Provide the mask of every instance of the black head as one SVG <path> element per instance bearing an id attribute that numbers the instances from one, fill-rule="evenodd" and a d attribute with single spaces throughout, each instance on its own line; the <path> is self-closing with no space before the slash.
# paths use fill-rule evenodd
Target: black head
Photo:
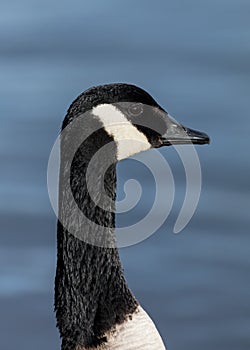
<path id="1" fill-rule="evenodd" d="M 117 148 L 119 153 L 118 160 L 125 158 L 131 155 L 150 148 L 154 148 L 176 144 L 204 144 L 209 143 L 209 138 L 207 134 L 186 128 L 174 120 L 146 91 L 134 85 L 119 83 L 92 87 L 84 92 L 72 103 L 64 120 L 63 127 L 64 128 L 75 119 L 79 116 L 87 112 L 93 116 L 93 121 L 98 121 L 100 125 L 117 143 Z"/>

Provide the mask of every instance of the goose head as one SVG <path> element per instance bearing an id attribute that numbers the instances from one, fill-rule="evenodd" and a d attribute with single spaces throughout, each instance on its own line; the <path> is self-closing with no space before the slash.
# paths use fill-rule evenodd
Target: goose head
<path id="1" fill-rule="evenodd" d="M 119 161 L 142 151 L 145 151 L 151 148 L 157 148 L 165 146 L 185 144 L 209 144 L 209 138 L 207 134 L 186 127 L 179 123 L 170 116 L 167 111 L 163 108 L 144 90 L 134 85 L 121 83 L 115 83 L 93 87 L 87 90 L 76 99 L 71 106 L 63 124 L 63 128 L 75 119 L 81 113 L 91 114 L 90 123 L 94 123 L 98 122 L 101 129 L 115 141 L 116 147 L 116 160 Z"/>

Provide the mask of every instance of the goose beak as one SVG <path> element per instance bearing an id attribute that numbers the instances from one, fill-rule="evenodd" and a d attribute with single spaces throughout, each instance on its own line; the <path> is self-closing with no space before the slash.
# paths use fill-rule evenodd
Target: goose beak
<path id="1" fill-rule="evenodd" d="M 188 128 L 178 123 L 172 118 L 168 115 L 166 121 L 167 125 L 167 129 L 166 133 L 161 136 L 162 147 L 163 146 L 167 146 L 177 144 L 191 144 L 189 143 L 196 144 L 209 144 L 210 142 L 209 136 L 205 133 Z"/>

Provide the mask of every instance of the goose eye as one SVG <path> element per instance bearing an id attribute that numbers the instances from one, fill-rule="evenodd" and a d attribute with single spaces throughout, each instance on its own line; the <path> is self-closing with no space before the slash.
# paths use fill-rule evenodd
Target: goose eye
<path id="1" fill-rule="evenodd" d="M 139 116 L 143 111 L 143 105 L 140 103 L 136 104 L 134 104 L 129 107 L 128 110 L 129 114 L 132 116 Z"/>

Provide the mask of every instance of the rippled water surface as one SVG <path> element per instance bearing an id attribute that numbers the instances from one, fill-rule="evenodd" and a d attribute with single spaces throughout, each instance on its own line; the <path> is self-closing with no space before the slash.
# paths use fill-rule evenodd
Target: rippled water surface
<path id="1" fill-rule="evenodd" d="M 1 161 L 0 204 L 1 231 L 0 262 L 0 342 L 2 350 L 59 349 L 59 339 L 53 313 L 53 282 L 55 270 L 55 217 L 48 198 L 46 184 L 46 172 L 49 153 L 69 104 L 80 92 L 93 85 L 117 81 L 131 82 L 145 88 L 178 120 L 188 126 L 207 132 L 211 138 L 211 145 L 197 148 L 201 163 L 203 180 L 200 202 L 193 218 L 181 234 L 173 235 L 173 228 L 185 195 L 185 175 L 181 162 L 173 148 L 160 151 L 170 164 L 176 184 L 174 205 L 166 222 L 152 237 L 140 244 L 121 250 L 121 256 L 128 281 L 134 293 L 155 321 L 169 349 L 180 350 L 250 350 L 250 302 L 249 161 L 249 123 L 250 23 L 249 19 L 250 5 L 246 0 L 199 1 L 195 0 L 126 2 L 108 1 L 19 1 L 3 1 L 0 16 L 1 107 L 0 152 Z M 151 208 L 155 191 L 154 179 L 148 170 L 134 161 L 126 160 L 119 164 L 118 171 L 119 178 L 118 197 L 124 198 L 123 185 L 131 176 L 141 182 L 143 193 L 136 210 L 118 216 L 118 225 L 132 223 Z M 161 211 L 165 204 L 162 200 Z"/>

